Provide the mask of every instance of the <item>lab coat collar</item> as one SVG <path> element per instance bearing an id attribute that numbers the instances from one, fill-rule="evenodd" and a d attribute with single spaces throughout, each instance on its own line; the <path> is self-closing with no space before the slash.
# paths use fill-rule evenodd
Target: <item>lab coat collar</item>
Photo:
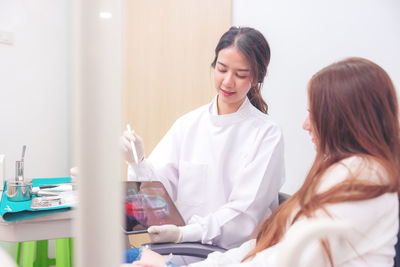
<path id="1" fill-rule="evenodd" d="M 247 95 L 245 100 L 236 112 L 230 114 L 218 115 L 218 111 L 217 102 L 218 95 L 216 95 L 213 100 L 210 104 L 209 110 L 210 118 L 211 122 L 216 126 L 223 126 L 228 125 L 239 122 L 247 118 L 249 115 L 251 111 L 252 105 L 247 97 Z"/>

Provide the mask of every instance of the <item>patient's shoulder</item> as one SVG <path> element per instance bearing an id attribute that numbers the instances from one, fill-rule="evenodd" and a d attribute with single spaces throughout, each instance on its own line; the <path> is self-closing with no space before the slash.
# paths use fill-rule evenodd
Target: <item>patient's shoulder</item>
<path id="1" fill-rule="evenodd" d="M 337 184 L 346 180 L 361 181 L 372 184 L 388 184 L 388 177 L 387 173 L 385 169 L 378 161 L 371 157 L 365 156 L 353 156 L 344 159 L 332 165 L 323 175 L 320 186 L 318 191 L 324 191 Z"/>

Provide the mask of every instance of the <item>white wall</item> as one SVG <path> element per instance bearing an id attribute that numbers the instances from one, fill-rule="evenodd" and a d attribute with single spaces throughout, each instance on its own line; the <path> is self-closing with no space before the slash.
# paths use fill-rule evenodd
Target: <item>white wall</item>
<path id="1" fill-rule="evenodd" d="M 71 54 L 70 47 L 70 1 L 64 0 L 0 0 L 0 31 L 12 32 L 14 37 L 14 45 L 0 44 L 0 154 L 6 154 L 6 178 L 14 178 L 15 161 L 21 157 L 22 145 L 27 144 L 27 149 L 25 159 L 25 177 L 60 177 L 69 175 L 69 104 L 71 83 L 70 79 L 69 68 Z"/>
<path id="2" fill-rule="evenodd" d="M 400 0 L 338 0 L 334 1 L 306 0 L 299 1 L 293 0 L 233 0 L 233 25 L 254 27 L 262 32 L 266 37 L 271 47 L 272 56 L 263 94 L 270 107 L 270 114 L 282 127 L 285 139 L 286 182 L 282 188 L 282 192 L 293 193 L 300 187 L 315 155 L 309 136 L 301 127 L 307 113 L 306 87 L 308 81 L 314 73 L 323 67 L 335 61 L 351 56 L 365 57 L 381 65 L 390 75 L 397 89 L 400 89 Z"/>
<path id="3" fill-rule="evenodd" d="M 25 161 L 25 176 L 29 178 L 40 177 L 60 177 L 69 175 L 69 160 L 70 156 L 69 145 L 69 110 L 70 88 L 71 84 L 69 71 L 70 57 L 70 23 L 69 19 L 70 5 L 68 0 L 0 0 L 0 31 L 13 33 L 14 40 L 13 45 L 0 44 L 0 154 L 6 154 L 6 178 L 14 179 L 15 173 L 15 160 L 20 159 L 23 145 L 27 145 Z M 16 247 L 11 243 L 0 242 L 0 246 L 13 255 Z"/>

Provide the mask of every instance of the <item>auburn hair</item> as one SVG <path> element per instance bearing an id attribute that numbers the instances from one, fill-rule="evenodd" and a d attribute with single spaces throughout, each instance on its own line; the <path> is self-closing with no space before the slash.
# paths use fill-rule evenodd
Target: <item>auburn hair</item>
<path id="1" fill-rule="evenodd" d="M 276 244 L 282 239 L 288 227 L 301 217 L 313 217 L 314 212 L 319 209 L 324 210 L 324 205 L 350 201 L 368 200 L 389 192 L 399 192 L 400 145 L 397 96 L 392 81 L 386 72 L 378 65 L 366 59 L 360 58 L 349 58 L 325 67 L 313 76 L 308 85 L 309 111 L 311 127 L 315 136 L 316 150 L 316 156 L 312 166 L 307 175 L 304 183 L 298 191 L 289 199 L 277 208 L 272 214 L 260 227 L 257 235 L 255 247 L 243 260 L 253 257 L 259 252 Z M 354 172 L 346 179 L 322 193 L 317 193 L 317 189 L 325 172 L 333 165 L 351 156 L 357 156 L 367 163 L 372 161 L 382 167 L 387 177 L 384 183 L 371 183 L 365 180 L 357 179 L 357 174 L 362 171 L 360 166 L 359 172 Z M 322 244 L 331 265 L 333 266 L 329 245 L 325 240 Z"/>

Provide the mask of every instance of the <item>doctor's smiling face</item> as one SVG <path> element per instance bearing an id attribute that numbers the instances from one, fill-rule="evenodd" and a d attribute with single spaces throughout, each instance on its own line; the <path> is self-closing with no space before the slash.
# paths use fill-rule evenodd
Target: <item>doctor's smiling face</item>
<path id="1" fill-rule="evenodd" d="M 236 112 L 245 99 L 252 85 L 252 79 L 250 65 L 245 56 L 236 47 L 232 46 L 223 49 L 219 51 L 214 70 L 214 79 L 215 87 L 218 93 L 218 111 L 220 115 Z"/>
<path id="2" fill-rule="evenodd" d="M 252 28 L 246 27 L 231 27 L 228 31 L 223 34 L 218 43 L 215 49 L 215 56 L 211 65 L 214 70 L 214 82 L 218 95 L 217 105 L 219 115 L 227 114 L 236 112 L 247 97 L 252 105 L 263 113 L 268 114 L 268 107 L 261 94 L 261 90 L 270 60 L 270 50 L 269 45 L 262 33 Z"/>

